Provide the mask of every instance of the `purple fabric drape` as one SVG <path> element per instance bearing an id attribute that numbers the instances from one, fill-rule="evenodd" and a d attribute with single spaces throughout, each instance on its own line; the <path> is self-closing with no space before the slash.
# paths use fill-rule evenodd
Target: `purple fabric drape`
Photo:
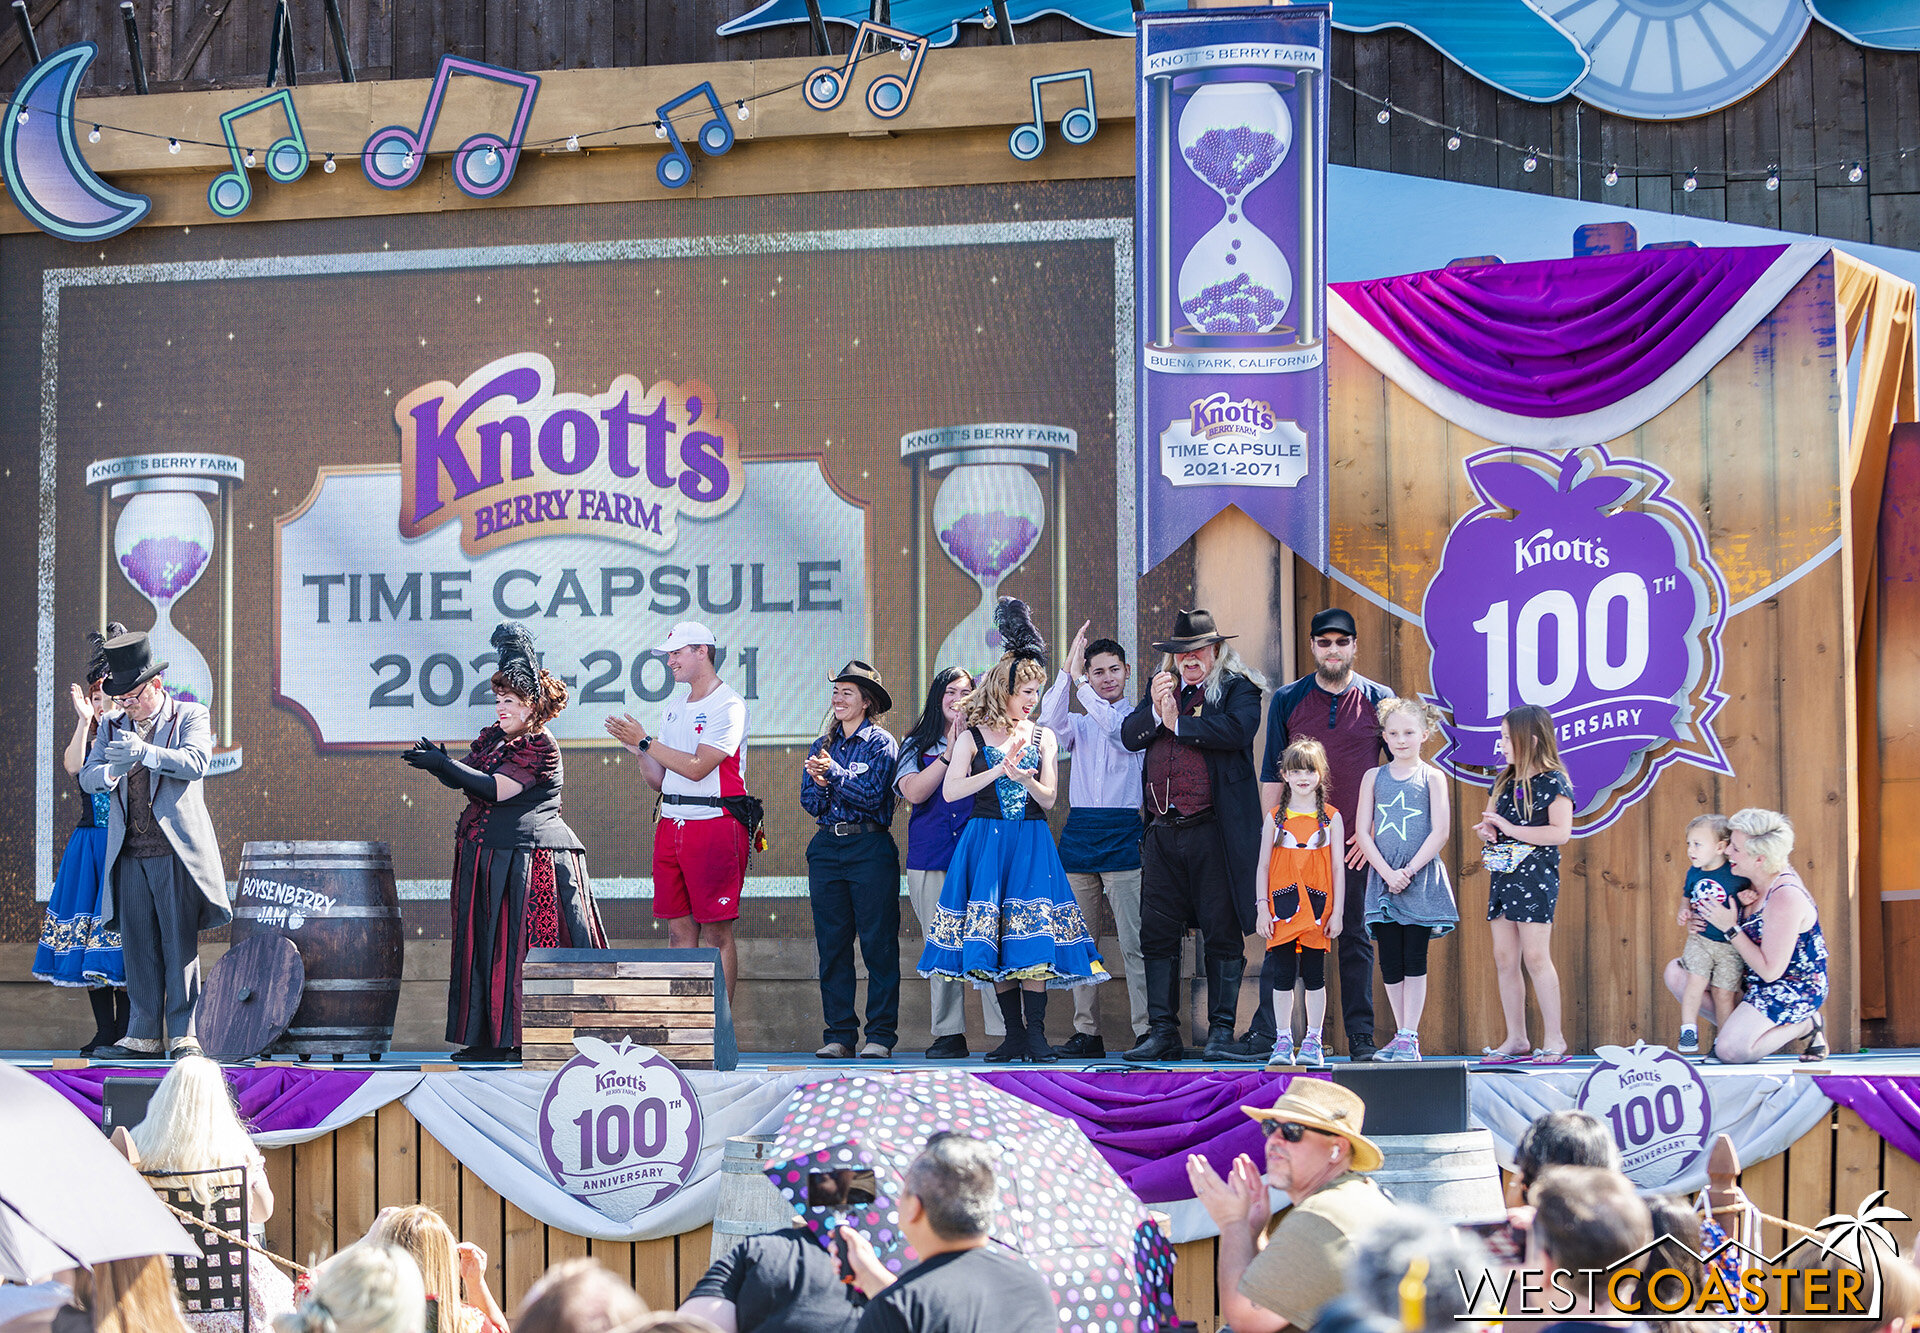
<path id="1" fill-rule="evenodd" d="M 366 1082 L 369 1073 L 330 1069 L 230 1068 L 225 1071 L 242 1119 L 257 1133 L 308 1129 L 320 1123 Z M 35 1071 L 36 1076 L 64 1095 L 70 1102 L 98 1124 L 102 1117 L 103 1086 L 107 1077 L 163 1077 L 165 1069 L 98 1068 Z"/>
<path id="2" fill-rule="evenodd" d="M 1188 1153 L 1202 1153 L 1223 1176 L 1236 1156 L 1244 1152 L 1263 1164 L 1264 1148 L 1258 1125 L 1241 1111 L 1242 1106 L 1271 1106 L 1295 1075 L 1260 1071 L 1208 1071 L 1196 1073 L 1121 1073 L 1023 1070 L 977 1074 L 992 1085 L 1079 1124 L 1100 1152 L 1145 1203 L 1193 1198 L 1185 1167 Z"/>
<path id="3" fill-rule="evenodd" d="M 1854 1111 L 1881 1138 L 1911 1158 L 1920 1160 L 1920 1077 L 1815 1075 L 1814 1080 L 1820 1091 L 1836 1103 Z"/>
<path id="4" fill-rule="evenodd" d="M 1332 286 L 1354 310 L 1434 380 L 1482 406 L 1526 417 L 1560 418 L 1602 409 L 1647 386 L 1669 370 L 1729 312 L 1787 248 L 1783 246 L 1639 251 L 1625 254 L 1440 270 Z"/>

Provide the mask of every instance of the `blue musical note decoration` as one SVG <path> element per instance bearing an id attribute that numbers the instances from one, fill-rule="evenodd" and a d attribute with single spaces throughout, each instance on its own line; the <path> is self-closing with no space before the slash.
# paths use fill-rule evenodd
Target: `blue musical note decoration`
<path id="1" fill-rule="evenodd" d="M 705 97 L 713 115 L 700 126 L 696 140 L 707 156 L 719 156 L 729 151 L 734 144 L 735 136 L 710 80 L 695 87 L 656 109 L 659 123 L 665 131 L 672 147 L 656 166 L 656 177 L 666 188 L 681 188 L 692 179 L 692 161 L 679 133 L 672 122 L 672 113 L 689 102 Z"/>
<path id="2" fill-rule="evenodd" d="M 265 168 L 271 178 L 282 183 L 290 183 L 304 176 L 309 164 L 309 153 L 290 89 L 284 88 L 222 113 L 219 122 L 233 166 L 215 177 L 208 190 L 208 203 L 213 213 L 230 219 L 245 211 L 251 204 L 253 195 L 245 158 L 236 136 L 235 125 L 243 118 L 277 105 L 282 109 L 289 127 L 289 134 L 271 143 L 265 154 Z"/>
<path id="3" fill-rule="evenodd" d="M 362 154 L 363 171 L 371 182 L 382 189 L 399 189 L 414 183 L 424 166 L 428 147 L 451 76 L 460 72 L 519 89 L 519 101 L 507 137 L 484 132 L 469 137 L 454 151 L 453 178 L 458 188 L 471 197 L 484 200 L 500 194 L 512 180 L 540 84 L 539 77 L 447 54 L 441 59 L 417 132 L 395 124 L 376 131 L 365 143 Z"/>
<path id="4" fill-rule="evenodd" d="M 1097 134 L 1098 122 L 1093 77 L 1089 68 L 1034 76 L 1030 80 L 1033 111 L 1033 122 L 1017 126 L 1009 137 L 1011 155 L 1022 161 L 1032 161 L 1043 152 L 1046 142 L 1046 128 L 1042 108 L 1042 88 L 1048 85 L 1079 80 L 1083 86 L 1085 106 L 1077 106 L 1066 112 L 1060 122 L 1060 134 L 1072 145 L 1081 145 L 1089 141 Z"/>
<path id="5" fill-rule="evenodd" d="M 876 59 L 878 52 L 862 57 L 868 37 L 882 38 L 897 44 L 902 58 L 912 62 L 906 74 L 883 73 L 871 81 L 866 92 L 867 108 L 878 119 L 894 119 L 908 110 L 930 43 L 930 38 L 870 21 L 861 22 L 842 68 L 817 67 L 809 73 L 803 86 L 803 98 L 815 111 L 826 111 L 838 106 L 847 94 L 854 68 L 862 59 Z"/>

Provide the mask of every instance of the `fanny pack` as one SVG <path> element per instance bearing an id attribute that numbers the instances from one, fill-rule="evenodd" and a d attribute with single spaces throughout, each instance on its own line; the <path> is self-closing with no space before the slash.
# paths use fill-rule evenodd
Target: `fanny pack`
<path id="1" fill-rule="evenodd" d="M 755 852 L 765 852 L 769 846 L 764 829 L 764 804 L 760 799 L 750 794 L 735 796 L 718 797 L 718 805 L 747 829 L 749 841 L 749 857 Z"/>
<path id="2" fill-rule="evenodd" d="M 1535 845 L 1512 839 L 1502 839 L 1483 848 L 1483 862 L 1489 871 L 1495 873 L 1512 873 L 1535 849 Z"/>

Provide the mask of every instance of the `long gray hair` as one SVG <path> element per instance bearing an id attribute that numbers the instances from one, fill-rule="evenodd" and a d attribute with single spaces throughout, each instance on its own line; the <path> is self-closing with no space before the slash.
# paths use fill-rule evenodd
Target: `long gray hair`
<path id="1" fill-rule="evenodd" d="M 1211 667 L 1203 682 L 1203 697 L 1208 706 L 1218 706 L 1226 688 L 1226 678 L 1230 675 L 1238 675 L 1247 679 L 1260 689 L 1266 689 L 1266 680 L 1264 675 L 1247 664 L 1227 642 L 1216 643 L 1217 652 Z M 1177 675 L 1173 654 L 1164 654 L 1159 670 Z"/>

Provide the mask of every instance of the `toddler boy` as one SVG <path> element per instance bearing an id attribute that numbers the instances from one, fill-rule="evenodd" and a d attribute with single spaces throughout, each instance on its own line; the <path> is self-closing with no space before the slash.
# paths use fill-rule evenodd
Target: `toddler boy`
<path id="1" fill-rule="evenodd" d="M 1678 1054 L 1699 1055 L 1698 1013 L 1709 988 L 1713 993 L 1715 1026 L 1724 1023 L 1740 1001 L 1744 983 L 1745 964 L 1727 933 L 1710 925 L 1698 909 L 1707 904 L 1734 904 L 1738 894 L 1749 887 L 1748 881 L 1732 872 L 1726 859 L 1730 841 L 1729 819 L 1722 814 L 1699 815 L 1688 824 L 1686 842 L 1689 864 L 1678 920 L 1683 927 L 1699 922 L 1699 933 L 1689 933 L 1680 962 L 1689 979 L 1681 1001 L 1681 1027 Z"/>

